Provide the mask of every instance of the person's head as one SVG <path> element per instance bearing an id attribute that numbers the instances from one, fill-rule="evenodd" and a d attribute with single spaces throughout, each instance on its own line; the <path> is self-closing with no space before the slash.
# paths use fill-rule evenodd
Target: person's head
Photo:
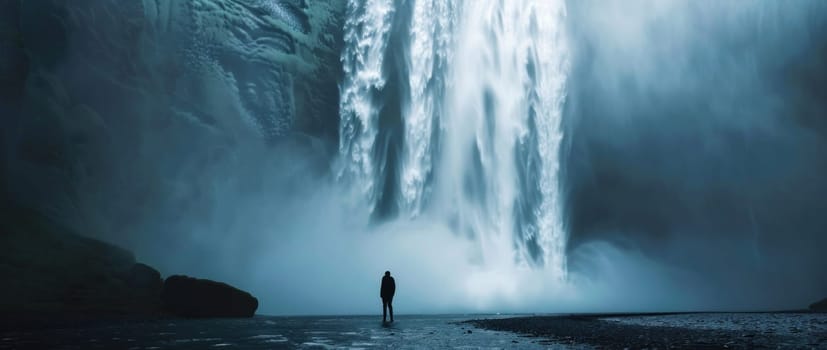
<path id="1" fill-rule="evenodd" d="M 386 276 L 390 276 L 390 271 L 385 271 L 384 275 Z"/>

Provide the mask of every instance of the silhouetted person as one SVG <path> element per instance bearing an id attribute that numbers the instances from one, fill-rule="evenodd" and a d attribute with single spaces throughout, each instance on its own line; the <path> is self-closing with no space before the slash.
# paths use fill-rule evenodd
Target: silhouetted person
<path id="1" fill-rule="evenodd" d="M 390 322 L 394 321 L 392 302 L 395 291 L 395 282 L 393 277 L 391 277 L 390 272 L 386 271 L 381 281 L 380 297 L 381 297 L 383 304 L 383 322 L 386 322 L 387 316 L 388 310 L 390 314 Z"/>

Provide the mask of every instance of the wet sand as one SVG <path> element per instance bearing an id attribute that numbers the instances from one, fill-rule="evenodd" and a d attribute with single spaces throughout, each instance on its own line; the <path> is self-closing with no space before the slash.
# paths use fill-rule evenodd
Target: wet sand
<path id="1" fill-rule="evenodd" d="M 478 319 L 465 322 L 487 330 L 508 331 L 543 339 L 547 345 L 586 345 L 599 348 L 662 349 L 733 349 L 776 348 L 827 349 L 827 314 L 801 313 L 687 313 L 679 314 L 574 315 L 562 316 L 540 316 L 492 319 Z"/>

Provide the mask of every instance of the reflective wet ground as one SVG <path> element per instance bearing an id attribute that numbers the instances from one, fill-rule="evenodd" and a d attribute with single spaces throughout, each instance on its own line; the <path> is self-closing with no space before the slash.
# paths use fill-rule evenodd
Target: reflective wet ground
<path id="1" fill-rule="evenodd" d="M 5 332 L 0 333 L 0 349 L 43 349 L 198 349 L 213 348 L 234 349 L 367 349 L 382 348 L 405 349 L 501 349 L 505 348 L 524 349 L 545 349 L 552 346 L 541 339 L 524 337 L 513 333 L 485 330 L 456 322 L 482 316 L 399 316 L 392 325 L 383 325 L 380 319 L 374 316 L 322 317 L 257 317 L 250 319 L 198 320 L 177 320 L 126 322 L 98 326 L 70 327 L 58 329 Z"/>
<path id="2" fill-rule="evenodd" d="M 695 314 L 605 316 L 592 315 L 529 317 L 507 319 L 502 315 L 399 316 L 394 324 L 384 326 L 377 316 L 281 317 L 259 316 L 249 319 L 124 321 L 97 325 L 69 326 L 37 330 L 0 331 L 0 349 L 252 349 L 569 349 L 630 347 L 635 348 L 768 348 L 827 349 L 827 314 L 789 313 L 701 313 Z M 463 322 L 472 319 L 492 319 L 473 323 L 502 331 L 482 329 Z"/>

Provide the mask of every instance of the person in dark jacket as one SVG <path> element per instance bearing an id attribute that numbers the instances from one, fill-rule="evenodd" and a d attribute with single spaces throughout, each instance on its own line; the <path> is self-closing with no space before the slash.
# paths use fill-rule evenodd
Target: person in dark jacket
<path id="1" fill-rule="evenodd" d="M 392 302 L 396 287 L 394 278 L 391 276 L 389 271 L 386 271 L 381 281 L 380 297 L 381 297 L 383 305 L 383 322 L 387 322 L 387 313 L 390 312 L 390 322 L 394 321 Z"/>

